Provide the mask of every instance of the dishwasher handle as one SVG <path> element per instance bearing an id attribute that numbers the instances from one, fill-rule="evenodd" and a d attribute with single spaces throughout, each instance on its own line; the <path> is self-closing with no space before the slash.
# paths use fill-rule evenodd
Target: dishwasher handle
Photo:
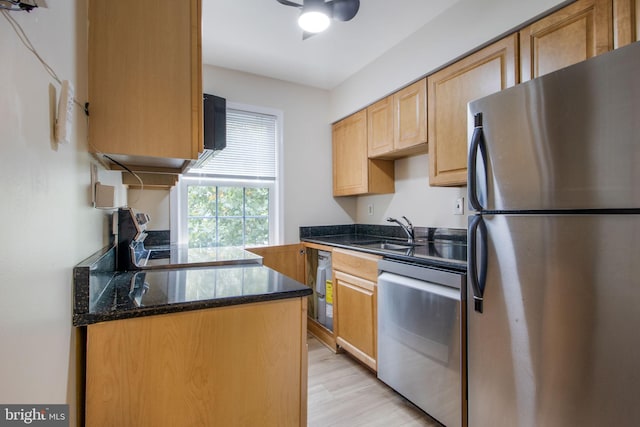
<path id="1" fill-rule="evenodd" d="M 437 284 L 400 275 L 383 271 L 378 277 L 378 287 L 393 286 L 400 286 L 407 287 L 454 300 L 460 301 L 461 299 L 460 290 L 449 286 Z"/>

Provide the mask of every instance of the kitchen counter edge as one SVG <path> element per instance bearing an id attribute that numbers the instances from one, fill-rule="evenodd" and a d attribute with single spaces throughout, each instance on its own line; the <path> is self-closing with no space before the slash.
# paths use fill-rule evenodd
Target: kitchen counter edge
<path id="1" fill-rule="evenodd" d="M 89 312 L 89 302 L 91 293 L 101 294 L 110 286 L 118 286 L 116 278 L 119 274 L 128 273 L 115 271 L 115 257 L 113 248 L 107 247 L 95 253 L 74 268 L 74 309 L 72 322 L 73 326 L 80 327 L 101 322 L 155 315 L 168 314 L 246 304 L 272 301 L 291 298 L 304 297 L 312 294 L 311 288 L 270 269 L 270 273 L 276 276 L 279 288 L 271 292 L 266 293 L 242 295 L 193 301 L 188 301 L 145 307 L 139 307 L 127 309 L 117 309 L 109 311 Z M 244 268 L 245 266 L 240 265 L 232 268 Z M 269 267 L 259 266 L 266 269 Z"/>
<path id="2" fill-rule="evenodd" d="M 435 267 L 449 269 L 461 272 L 467 272 L 467 263 L 440 258 L 418 257 L 390 251 L 386 250 L 369 248 L 352 243 L 343 243 L 335 241 L 332 236 L 310 236 L 300 238 L 301 242 L 306 242 L 321 245 L 340 248 L 382 256 L 384 259 L 397 260 L 427 267 Z M 374 236 L 369 239 L 375 239 Z"/>

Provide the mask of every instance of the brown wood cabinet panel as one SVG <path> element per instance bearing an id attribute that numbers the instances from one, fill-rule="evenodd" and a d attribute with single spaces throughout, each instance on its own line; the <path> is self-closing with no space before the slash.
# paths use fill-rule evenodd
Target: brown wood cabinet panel
<path id="1" fill-rule="evenodd" d="M 335 313 L 334 322 L 337 344 L 373 370 L 377 369 L 376 359 L 377 351 L 377 291 L 376 287 L 377 277 L 377 262 L 381 257 L 360 252 L 341 249 L 334 249 L 332 255 L 333 278 L 335 295 L 334 304 Z"/>
<path id="2" fill-rule="evenodd" d="M 124 0 L 91 0 L 89 4 L 89 93 L 90 113 L 89 142 L 91 151 L 119 155 L 121 160 L 138 165 L 148 160 L 151 166 L 173 166 L 182 164 L 181 160 L 196 159 L 202 147 L 201 16 L 201 0 L 189 0 L 178 8 L 173 0 L 143 0 L 132 2 Z M 161 158 L 174 159 L 163 163 Z"/>
<path id="3" fill-rule="evenodd" d="M 87 327 L 86 426 L 210 426 L 257 425 L 306 426 L 307 388 L 306 302 L 301 298 L 283 300 L 121 320 L 93 324 Z"/>
<path id="4" fill-rule="evenodd" d="M 366 193 L 368 189 L 367 146 L 367 129 L 366 112 L 363 110 L 334 124 L 332 133 L 333 151 L 333 191 L 335 196 L 358 194 Z"/>
<path id="5" fill-rule="evenodd" d="M 368 132 L 368 154 L 370 158 L 394 159 L 427 152 L 426 79 L 422 79 L 377 102 L 367 108 Z"/>
<path id="6" fill-rule="evenodd" d="M 305 283 L 305 258 L 302 244 L 293 244 L 289 245 L 284 245 L 249 248 L 247 250 L 258 255 L 263 257 L 263 265 L 264 265 L 301 283 Z"/>
<path id="7" fill-rule="evenodd" d="M 177 182 L 179 178 L 179 174 L 159 173 L 152 173 L 140 172 L 136 173 L 145 186 L 141 185 L 139 180 L 131 174 L 127 172 L 122 174 L 122 183 L 128 186 L 129 189 L 151 189 L 170 190 Z"/>
<path id="8" fill-rule="evenodd" d="M 332 253 L 332 267 L 334 270 L 338 270 L 363 278 L 372 282 L 376 282 L 377 280 L 378 271 L 377 262 L 382 258 L 376 255 L 360 252 L 336 248 Z"/>
<path id="9" fill-rule="evenodd" d="M 521 81 L 525 81 L 582 61 L 611 50 L 613 46 L 612 15 L 612 0 L 579 0 L 537 21 L 520 31 L 520 49 Z"/>
<path id="10" fill-rule="evenodd" d="M 375 283 L 340 271 L 334 271 L 334 278 L 336 293 L 336 302 L 338 311 L 336 327 L 337 343 L 354 356 L 372 369 L 376 371 L 377 337 L 376 321 L 377 313 L 377 307 Z"/>
<path id="11" fill-rule="evenodd" d="M 367 136 L 368 140 L 368 156 L 373 157 L 391 152 L 394 148 L 394 110 L 393 97 L 389 96 L 375 103 L 367 108 L 367 112 L 368 132 Z"/>
<path id="12" fill-rule="evenodd" d="M 640 18 L 640 0 L 613 0 L 613 38 L 614 48 L 618 48 L 639 40 L 640 32 Z"/>
<path id="13" fill-rule="evenodd" d="M 394 180 L 394 166 L 393 161 L 385 160 L 374 160 L 368 158 L 367 126 L 367 115 L 366 110 L 362 110 L 334 124 L 332 129 L 333 191 L 334 196 L 343 196 L 374 193 L 391 193 L 395 191 Z"/>
<path id="14" fill-rule="evenodd" d="M 426 144 L 427 140 L 427 120 L 426 111 L 427 107 L 426 79 L 422 79 L 417 82 L 397 92 L 392 96 L 395 104 L 396 124 L 394 128 L 395 136 L 395 149 L 400 150 L 413 147 L 419 144 Z"/>
<path id="15" fill-rule="evenodd" d="M 466 185 L 467 176 L 467 102 L 499 91 L 517 83 L 517 35 L 513 34 L 427 77 L 428 86 L 429 154 L 429 184 L 434 186 Z"/>

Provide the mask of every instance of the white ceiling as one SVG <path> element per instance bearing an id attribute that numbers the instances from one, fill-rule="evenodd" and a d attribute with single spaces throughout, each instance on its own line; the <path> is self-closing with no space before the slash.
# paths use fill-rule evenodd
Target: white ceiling
<path id="1" fill-rule="evenodd" d="M 298 8 L 283 6 L 275 0 L 202 0 L 203 34 L 202 40 L 203 62 L 204 63 L 325 89 L 332 89 L 460 0 L 361 0 L 359 13 L 350 22 L 333 21 L 327 31 L 302 41 L 302 31 L 297 27 Z"/>

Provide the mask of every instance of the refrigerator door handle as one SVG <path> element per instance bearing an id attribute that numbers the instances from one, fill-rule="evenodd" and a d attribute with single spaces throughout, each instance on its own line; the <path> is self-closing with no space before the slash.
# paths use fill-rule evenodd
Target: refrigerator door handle
<path id="1" fill-rule="evenodd" d="M 487 237 L 486 226 L 481 215 L 472 216 L 469 227 L 468 265 L 469 273 L 468 277 L 472 288 L 475 312 L 483 313 L 483 297 L 486 284 L 487 262 Z"/>
<path id="2" fill-rule="evenodd" d="M 477 167 L 478 151 L 480 151 L 481 157 L 483 164 L 482 172 L 486 171 L 485 158 L 485 141 L 482 122 L 482 113 L 476 113 L 474 116 L 474 130 L 471 138 L 468 162 L 468 195 L 470 210 L 482 211 L 482 206 L 478 196 L 478 169 Z"/>

